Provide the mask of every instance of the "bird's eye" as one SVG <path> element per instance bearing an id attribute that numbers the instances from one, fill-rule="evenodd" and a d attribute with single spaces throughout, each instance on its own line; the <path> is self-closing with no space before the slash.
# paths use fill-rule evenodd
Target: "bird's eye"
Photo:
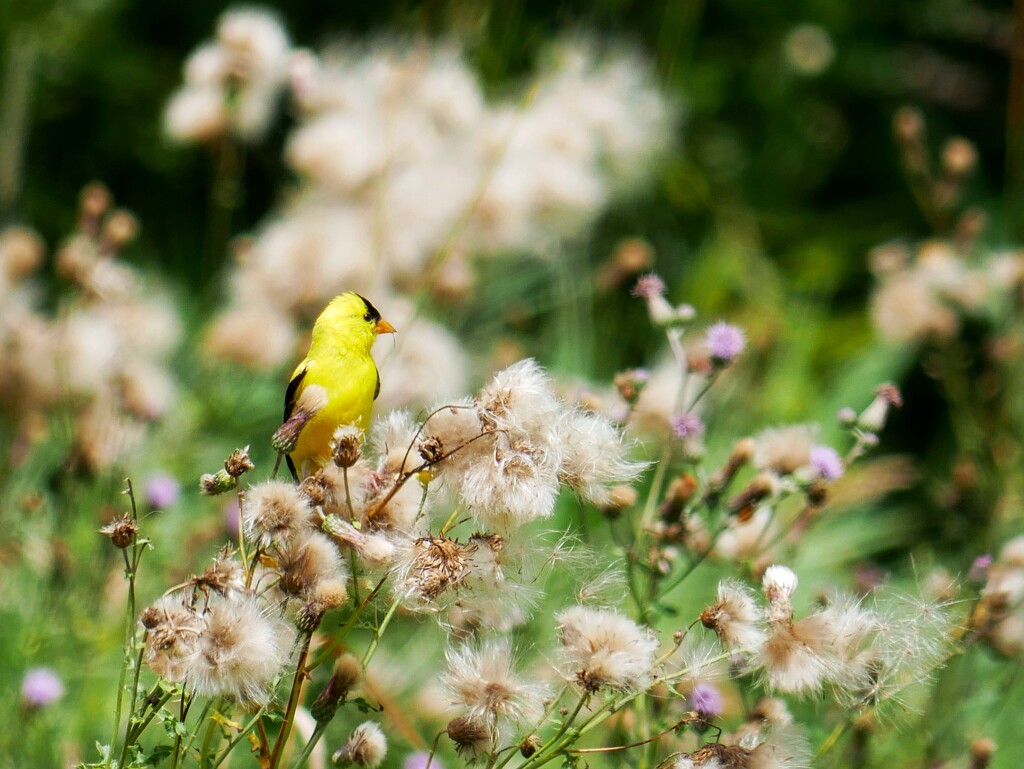
<path id="1" fill-rule="evenodd" d="M 372 320 L 372 316 L 370 312 L 366 312 L 363 316 L 364 321 L 369 322 Z"/>

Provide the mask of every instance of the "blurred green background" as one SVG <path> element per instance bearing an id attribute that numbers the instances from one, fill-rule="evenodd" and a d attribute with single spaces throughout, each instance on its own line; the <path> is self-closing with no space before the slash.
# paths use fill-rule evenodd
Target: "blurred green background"
<path id="1" fill-rule="evenodd" d="M 949 497 L 952 469 L 968 451 L 955 437 L 944 390 L 929 373 L 928 352 L 879 343 L 864 312 L 873 284 L 866 257 L 871 248 L 894 237 L 912 241 L 936 235 L 908 189 L 891 128 L 895 110 L 909 104 L 923 111 L 934 161 L 946 139 L 962 135 L 976 144 L 980 159 L 964 200 L 989 212 L 988 245 L 1003 245 L 1020 233 L 1018 172 L 1006 156 L 1013 17 L 1008 5 L 959 0 L 772 2 L 756 0 L 560 3 L 556 2 L 261 2 L 279 11 L 294 43 L 319 50 L 333 41 L 376 34 L 425 34 L 459 39 L 490 92 L 500 96 L 522 84 L 542 47 L 557 33 L 577 28 L 626 40 L 653 60 L 662 88 L 682 107 L 675 147 L 651 186 L 608 209 L 587 241 L 571 245 L 564 266 L 522 265 L 513 281 L 490 280 L 484 265 L 478 294 L 445 321 L 483 357 L 497 338 L 511 337 L 553 369 L 602 381 L 625 367 L 648 363 L 664 341 L 650 331 L 643 307 L 623 290 L 601 293 L 585 285 L 576 304 L 566 302 L 565 276 L 590 275 L 625 237 L 648 240 L 674 300 L 692 302 L 703 318 L 728 317 L 746 328 L 753 349 L 716 404 L 722 438 L 709 451 L 721 456 L 732 437 L 783 421 L 831 421 L 839 406 L 866 404 L 872 387 L 886 378 L 900 381 L 906 403 L 884 436 L 884 453 L 912 455 L 919 481 L 877 506 L 862 503 L 829 534 L 845 543 L 841 550 L 825 538 L 807 564 L 818 573 L 863 559 L 909 572 L 908 549 L 959 573 L 1009 531 L 988 529 L 999 492 L 981 487 Z M 191 332 L 201 328 L 221 299 L 227 251 L 209 249 L 211 162 L 201 148 L 174 146 L 163 137 L 160 118 L 167 98 L 181 81 L 181 64 L 229 3 L 71 1 L 0 5 L 0 224 L 29 223 L 52 245 L 73 229 L 78 192 L 87 181 L 102 180 L 143 225 L 124 258 L 172 282 Z M 101 592 L 116 565 L 105 541 L 93 541 L 89 548 L 4 581 L 8 617 L 20 617 L 2 657 L 16 667 L 24 657 L 74 659 L 85 647 L 109 662 L 117 640 L 116 614 L 102 638 L 90 624 L 94 607 L 80 607 L 73 595 Z M 274 430 L 283 376 L 260 378 L 181 367 L 188 428 L 209 438 L 200 445 L 180 445 L 176 426 L 165 428 L 133 472 L 166 467 L 186 480 L 211 469 L 236 443 Z M 91 483 L 61 474 L 59 444 L 3 487 L 8 521 L 30 489 L 77 502 L 90 513 L 67 526 L 59 510 L 19 523 L 15 538 L 84 543 L 117 499 L 117 479 Z M 245 233 L 263 220 L 293 182 L 280 156 L 291 118 L 284 114 L 264 142 L 250 151 L 232 232 Z M 75 738 L 93 737 L 110 670 L 98 668 L 71 682 L 81 695 L 70 731 Z M 179 519 L 219 532 L 205 500 L 186 499 L 179 518 L 158 519 L 163 562 L 184 546 Z M 958 353 L 969 378 L 979 365 L 972 355 L 991 329 L 969 325 Z M 26 755 L 53 757 L 54 723 L 31 730 Z M 67 636 L 32 626 L 38 610 L 62 615 L 75 630 Z M 65 583 L 78 579 L 67 605 L 51 605 Z M 986 700 L 972 716 L 982 725 L 996 707 Z M 998 766 L 1012 767 L 1022 751 L 1010 746 Z M 55 303 L 64 287 L 53 278 L 48 301 Z M 268 447 L 254 449 L 261 467 L 269 466 Z M 2 736 L 15 740 L 19 724 L 8 724 Z M 143 591 L 149 599 L 163 588 L 153 583 Z M 15 595 L 31 599 L 12 608 Z"/>

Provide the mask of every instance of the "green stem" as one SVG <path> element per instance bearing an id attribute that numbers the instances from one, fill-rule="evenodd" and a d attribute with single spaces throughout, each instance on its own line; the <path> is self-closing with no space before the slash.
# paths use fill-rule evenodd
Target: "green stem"
<path id="1" fill-rule="evenodd" d="M 578 739 L 579 730 L 567 735 L 572 724 L 592 695 L 588 692 L 583 692 L 574 709 L 562 723 L 559 729 L 552 737 L 538 752 L 518 768 L 525 769 L 529 767 L 542 765 L 556 756 L 564 746 Z"/>
<path id="2" fill-rule="evenodd" d="M 313 733 L 303 748 L 293 765 L 297 769 L 301 768 L 310 755 L 322 736 L 327 726 L 326 722 L 318 722 Z"/>
<path id="3" fill-rule="evenodd" d="M 201 727 L 214 703 L 214 700 L 208 700 L 202 710 L 196 721 L 196 726 L 193 732 L 189 736 L 189 738 L 183 748 L 182 755 L 187 756 L 191 747 L 199 733 Z M 204 736 L 204 748 L 206 739 Z M 214 723 L 211 719 L 211 725 Z M 209 728 L 206 732 L 209 733 Z"/>
<path id="4" fill-rule="evenodd" d="M 316 659 L 307 666 L 307 671 L 312 671 L 332 657 L 335 652 L 343 646 L 344 642 L 361 614 L 381 589 L 386 581 L 386 577 L 381 580 L 370 594 L 365 598 L 361 604 L 348 618 L 337 636 L 318 655 Z"/>
<path id="5" fill-rule="evenodd" d="M 188 707 L 187 705 L 188 699 L 186 691 L 183 687 L 181 694 L 179 709 L 179 724 L 183 726 L 186 720 Z M 181 744 L 181 727 L 176 732 L 171 769 L 176 769 L 179 763 Z"/>
<path id="6" fill-rule="evenodd" d="M 209 769 L 210 761 L 211 747 L 214 735 L 217 731 L 218 727 L 217 719 L 211 718 L 206 731 L 201 748 L 200 761 L 201 769 Z M 216 709 L 219 713 L 220 708 Z"/>
<path id="7" fill-rule="evenodd" d="M 369 645 L 361 661 L 364 670 L 374 654 L 379 643 L 380 638 L 393 617 L 398 607 L 399 603 L 398 598 L 392 603 L 380 625 L 376 629 Z"/>
<path id="8" fill-rule="evenodd" d="M 309 650 L 312 634 L 304 633 L 302 639 L 291 690 L 285 716 L 271 755 L 269 769 L 277 769 L 281 759 L 293 725 L 295 714 L 297 710 L 302 687 L 306 674 L 305 663 Z"/>
<path id="9" fill-rule="evenodd" d="M 155 716 L 172 697 L 176 693 L 172 690 L 163 694 L 161 698 L 152 704 L 152 708 L 142 721 L 128 732 L 126 739 L 126 746 L 131 744 L 138 740 L 141 735 L 152 721 Z"/>
<path id="10" fill-rule="evenodd" d="M 218 769 L 237 744 L 255 729 L 266 712 L 268 706 L 264 705 L 257 710 L 253 717 L 229 743 L 214 764 L 212 769 Z"/>

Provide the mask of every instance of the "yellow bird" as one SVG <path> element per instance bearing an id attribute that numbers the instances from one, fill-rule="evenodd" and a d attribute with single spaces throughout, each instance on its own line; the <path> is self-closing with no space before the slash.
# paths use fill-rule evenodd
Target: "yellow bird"
<path id="1" fill-rule="evenodd" d="M 286 425 L 293 416 L 305 393 L 309 396 L 315 393 L 316 408 L 301 427 L 293 449 L 287 456 L 288 467 L 296 478 L 324 465 L 331 457 L 330 441 L 337 427 L 351 424 L 364 430 L 369 426 L 373 404 L 380 390 L 379 374 L 371 354 L 371 348 L 378 334 L 395 333 L 396 329 L 384 319 L 370 302 L 358 294 L 350 292 L 335 297 L 315 321 L 309 352 L 293 373 L 285 395 L 284 421 Z"/>

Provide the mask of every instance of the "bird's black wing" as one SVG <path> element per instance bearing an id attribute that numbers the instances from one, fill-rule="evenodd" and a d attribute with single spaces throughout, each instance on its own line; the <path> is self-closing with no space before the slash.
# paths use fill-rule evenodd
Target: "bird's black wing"
<path id="1" fill-rule="evenodd" d="M 374 400 L 376 400 L 379 395 L 381 387 L 381 381 L 379 373 L 375 366 L 376 385 L 375 386 Z"/>
<path id="2" fill-rule="evenodd" d="M 287 422 L 293 413 L 296 405 L 298 390 L 306 374 L 306 370 L 304 367 L 301 371 L 294 375 L 288 385 L 285 396 L 283 422 Z M 286 455 L 285 459 L 290 472 L 294 480 L 298 480 L 297 470 L 293 461 L 290 455 Z"/>
<path id="3" fill-rule="evenodd" d="M 293 376 L 288 385 L 285 396 L 283 421 L 287 421 L 291 416 L 294 411 L 297 400 L 297 392 L 306 374 L 306 369 L 304 368 Z"/>

